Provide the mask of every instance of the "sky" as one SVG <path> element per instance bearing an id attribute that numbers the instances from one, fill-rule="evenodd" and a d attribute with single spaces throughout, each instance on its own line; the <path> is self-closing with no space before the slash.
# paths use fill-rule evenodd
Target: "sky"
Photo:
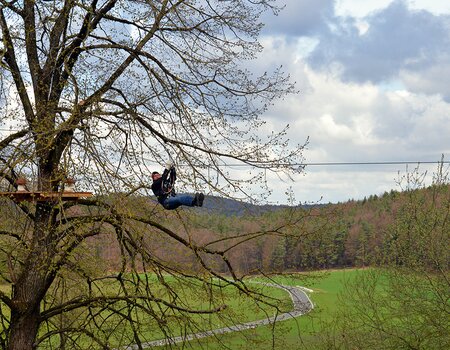
<path id="1" fill-rule="evenodd" d="M 309 142 L 304 152 L 305 163 L 376 162 L 415 162 L 440 161 L 442 154 L 448 162 L 450 157 L 450 0 L 279 0 L 278 4 L 286 6 L 276 17 L 268 13 L 261 18 L 265 25 L 260 37 L 264 49 L 259 58 L 251 63 L 251 69 L 258 73 L 272 70 L 282 65 L 300 92 L 276 102 L 262 117 L 267 121 L 265 132 L 280 130 L 287 124 L 291 125 L 287 135 L 294 144 L 303 144 L 308 138 Z M 388 165 L 307 165 L 303 174 L 295 175 L 293 182 L 270 173 L 265 174 L 273 193 L 269 198 L 272 202 L 286 203 L 286 191 L 290 191 L 297 202 L 321 203 L 340 202 L 381 194 L 392 189 L 402 190 L 398 183 L 399 176 L 416 168 L 417 163 Z M 431 173 L 437 169 L 437 165 L 420 164 L 419 171 Z"/>
<path id="2" fill-rule="evenodd" d="M 290 124 L 289 137 L 296 143 L 301 143 L 310 138 L 304 153 L 305 163 L 342 162 L 359 162 L 440 161 L 442 154 L 448 162 L 450 154 L 450 0 L 279 0 L 285 7 L 278 16 L 263 16 L 265 27 L 260 38 L 265 50 L 251 68 L 261 72 L 282 65 L 285 72 L 289 73 L 299 92 L 275 103 L 264 116 L 267 121 L 267 130 L 279 129 L 286 124 Z M 339 202 L 381 194 L 392 189 L 402 190 L 397 181 L 401 175 L 414 170 L 418 164 L 368 165 L 306 166 L 304 173 L 294 177 L 295 182 L 281 181 L 275 176 L 268 178 L 274 190 L 273 201 L 284 201 L 284 188 L 291 188 L 296 200 L 302 202 Z M 431 173 L 437 169 L 437 165 L 420 164 L 419 171 Z"/>

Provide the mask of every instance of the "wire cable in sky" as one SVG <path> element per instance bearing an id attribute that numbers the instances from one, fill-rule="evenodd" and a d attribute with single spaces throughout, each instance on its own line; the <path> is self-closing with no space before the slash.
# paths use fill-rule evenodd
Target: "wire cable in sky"
<path id="1" fill-rule="evenodd" d="M 416 165 L 425 164 L 450 164 L 450 161 L 435 160 L 437 161 L 378 161 L 356 162 L 312 162 L 285 164 L 281 164 L 279 165 L 292 166 L 349 166 L 356 165 L 360 166 L 369 165 L 399 165 L 418 164 Z M 257 164 L 254 165 L 241 163 L 233 163 L 229 164 L 219 164 L 215 166 L 222 167 L 256 167 Z M 150 161 L 154 162 L 152 160 L 144 158 L 144 160 Z M 183 166 L 182 164 L 178 166 Z"/>
<path id="2" fill-rule="evenodd" d="M 415 164 L 419 165 L 424 164 L 450 164 L 450 161 L 375 161 L 371 162 L 312 162 L 298 163 L 290 164 L 290 166 L 305 166 L 303 167 L 312 166 L 358 166 L 377 165 L 375 166 L 384 165 L 404 165 Z M 243 164 L 224 164 L 218 166 L 225 167 L 255 167 L 255 165 Z"/>
<path id="3" fill-rule="evenodd" d="M 401 165 L 418 164 L 416 165 L 425 164 L 450 164 L 450 161 L 438 160 L 433 161 L 370 161 L 348 162 L 310 162 L 289 164 L 292 166 L 352 166 L 381 165 Z M 254 165 L 244 164 L 223 164 L 217 166 L 221 167 L 255 167 Z M 11 131 L 16 129 L 6 129 L 0 128 L 0 131 Z M 144 160 L 151 161 L 150 159 L 144 158 Z"/>
<path id="4" fill-rule="evenodd" d="M 450 164 L 450 161 L 375 161 L 373 162 L 326 162 L 304 163 L 300 165 L 311 166 L 325 166 L 356 165 L 397 165 L 420 164 L 439 164 L 437 163 L 446 164 Z"/>

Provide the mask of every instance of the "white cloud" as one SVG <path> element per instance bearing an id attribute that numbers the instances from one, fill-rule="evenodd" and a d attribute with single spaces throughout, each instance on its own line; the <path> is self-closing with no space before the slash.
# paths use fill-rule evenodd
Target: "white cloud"
<path id="1" fill-rule="evenodd" d="M 287 196 L 286 193 L 292 191 L 294 198 L 297 202 L 320 203 L 324 204 L 329 203 L 344 202 L 350 199 L 361 200 L 372 195 L 381 195 L 392 190 L 400 191 L 399 181 L 401 176 L 413 171 L 418 165 L 386 165 L 380 166 L 372 165 L 368 165 L 363 168 L 359 166 L 346 165 L 334 166 L 316 166 L 312 165 L 306 167 L 305 172 L 301 175 L 295 177 L 294 182 L 287 181 L 287 179 L 280 179 L 274 174 L 267 173 L 267 179 L 270 184 L 274 184 L 274 193 L 268 198 L 273 202 L 286 203 Z M 433 173 L 436 173 L 437 165 L 433 164 L 421 164 L 418 169 L 419 174 L 427 174 L 424 178 L 426 184 L 431 184 Z"/>
<path id="2" fill-rule="evenodd" d="M 336 0 L 335 11 L 336 9 L 336 15 L 341 16 L 361 17 L 365 17 L 374 11 L 387 7 L 393 0 Z"/>
<path id="3" fill-rule="evenodd" d="M 351 18 L 336 18 L 333 23 L 334 31 L 317 33 L 320 41 L 311 55 L 309 61 L 315 69 L 326 69 L 330 64 L 338 62 L 341 66 L 343 79 L 350 81 L 362 82 L 369 81 L 377 83 L 398 78 L 400 70 L 417 71 L 422 71 L 436 65 L 444 64 L 450 55 L 450 16 L 436 16 L 424 10 L 419 11 L 413 10 L 406 6 L 405 2 L 396 0 L 392 2 L 388 7 L 373 13 L 362 22 Z M 444 57 L 444 62 L 440 61 L 440 57 Z M 364 27 L 361 23 L 366 23 Z"/>
<path id="4" fill-rule="evenodd" d="M 425 9 L 436 15 L 446 14 L 450 14 L 450 2 L 445 0 L 410 0 L 408 3 L 412 9 Z"/>
<path id="5" fill-rule="evenodd" d="M 336 0 L 335 4 L 336 15 L 340 16 L 365 17 L 373 12 L 384 8 L 391 4 L 394 0 Z M 443 0 L 410 0 L 405 2 L 411 8 L 417 10 L 426 10 L 436 15 L 445 14 L 450 14 L 450 2 Z"/>
<path id="6" fill-rule="evenodd" d="M 327 19 L 333 16 L 334 10 L 334 0 L 284 0 L 276 2 L 278 6 L 285 6 L 284 10 L 277 16 L 272 16 L 269 14 L 264 15 L 263 22 L 267 25 L 263 32 L 263 33 L 280 34 L 291 36 L 301 36 L 314 34 L 316 32 L 321 30 L 321 27 L 325 26 Z"/>
<path id="7" fill-rule="evenodd" d="M 286 41 L 284 49 L 288 48 L 296 50 L 298 60 L 308 58 L 309 65 L 314 69 L 334 73 L 339 72 L 345 81 L 358 83 L 371 82 L 387 86 L 400 83 L 415 92 L 430 94 L 439 94 L 450 100 L 450 88 L 446 81 L 450 74 L 450 13 L 437 15 L 429 10 L 437 7 L 438 2 L 431 1 L 429 6 L 423 1 L 390 0 L 382 1 L 340 0 L 335 3 L 336 12 L 332 9 L 334 1 L 289 0 L 285 9 L 275 21 L 268 21 L 264 41 L 271 41 L 275 36 L 280 44 Z M 275 52 L 273 56 L 269 54 L 265 56 L 266 60 L 275 59 L 274 63 L 284 59 L 286 52 Z M 308 30 L 297 30 L 312 18 L 315 25 L 308 26 Z M 450 6 L 440 6 L 441 11 Z M 350 17 L 357 15 L 359 10 L 360 17 Z"/>
<path id="8" fill-rule="evenodd" d="M 450 54 L 438 59 L 438 64 L 428 67 L 427 67 L 420 71 L 411 71 L 406 69 L 399 71 L 399 77 L 408 89 L 414 92 L 423 93 L 431 95 L 435 94 L 440 95 L 447 101 L 450 102 L 450 86 L 448 82 L 450 81 Z"/>
<path id="9" fill-rule="evenodd" d="M 450 133 L 450 105 L 438 95 L 428 95 L 407 90 L 403 84 L 397 83 L 382 86 L 372 83 L 352 83 L 341 80 L 339 64 L 325 72 L 315 71 L 296 54 L 298 42 L 267 37 L 265 41 L 266 48 L 262 55 L 266 62 L 276 58 L 302 87 L 299 95 L 288 96 L 282 101 L 277 102 L 266 114 L 271 128 L 289 123 L 291 127 L 289 137 L 300 143 L 310 136 L 310 144 L 305 152 L 306 163 L 325 162 L 422 161 L 429 160 L 438 161 L 442 153 L 450 155 L 450 145 L 447 140 Z M 307 167 L 306 175 L 295 177 L 295 184 L 283 183 L 285 189 L 292 185 L 297 199 L 314 201 L 323 196 L 325 202 L 332 201 L 344 201 L 349 198 L 361 199 L 372 194 L 379 194 L 396 188 L 397 171 L 405 171 L 405 165 L 387 166 L 352 167 Z M 284 190 L 278 191 L 271 197 L 275 200 L 283 201 Z M 279 181 L 274 179 L 271 187 L 279 189 L 281 185 Z"/>
<path id="10" fill-rule="evenodd" d="M 292 187 L 297 201 L 316 201 L 321 200 L 321 203 L 336 202 L 344 202 L 350 199 L 361 200 L 372 195 L 381 195 L 392 190 L 400 191 L 401 189 L 398 184 L 399 174 L 405 174 L 406 171 L 412 171 L 415 166 L 397 165 L 388 165 L 386 166 L 367 166 L 364 171 L 351 166 L 329 167 L 306 167 L 306 174 L 293 184 Z M 436 171 L 436 165 L 421 165 L 418 171 L 423 172 L 427 171 L 426 183 L 431 185 L 431 177 L 433 172 Z"/>

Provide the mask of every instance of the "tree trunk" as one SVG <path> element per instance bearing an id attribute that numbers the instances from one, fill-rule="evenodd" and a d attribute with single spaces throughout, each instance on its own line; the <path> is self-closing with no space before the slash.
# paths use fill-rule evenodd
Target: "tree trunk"
<path id="1" fill-rule="evenodd" d="M 21 272 L 14 284 L 11 303 L 12 303 L 10 328 L 8 346 L 8 350 L 30 350 L 35 348 L 35 342 L 41 321 L 40 316 L 40 305 L 50 284 L 48 278 L 48 273 L 55 251 L 55 242 L 52 242 L 52 230 L 49 226 L 51 219 L 51 205 L 47 203 L 38 203 L 36 207 L 35 218 L 35 224 L 32 241 L 29 247 L 30 251 L 24 262 Z"/>
<path id="2" fill-rule="evenodd" d="M 28 309 L 24 311 L 16 309 L 12 310 L 11 319 L 11 326 L 8 345 L 8 350 L 28 350 L 35 349 L 35 342 L 40 323 L 39 315 L 40 317 L 39 302 L 38 304 L 27 308 L 25 304 L 24 306 Z"/>
<path id="3" fill-rule="evenodd" d="M 44 271 L 46 270 L 45 253 L 43 249 L 35 249 L 28 258 L 23 268 L 23 271 L 13 288 L 10 331 L 8 345 L 8 350 L 30 350 L 35 348 L 34 345 L 40 324 L 40 305 L 45 293 L 46 287 L 46 276 Z"/>

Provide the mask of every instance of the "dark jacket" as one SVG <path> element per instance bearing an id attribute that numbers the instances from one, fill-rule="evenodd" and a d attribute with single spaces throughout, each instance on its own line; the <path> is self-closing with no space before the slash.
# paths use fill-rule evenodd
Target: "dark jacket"
<path id="1" fill-rule="evenodd" d="M 165 200 L 170 194 L 174 195 L 173 187 L 176 179 L 176 172 L 174 167 L 169 170 L 165 169 L 161 177 L 153 182 L 151 188 L 154 194 L 157 198 L 159 203 L 163 204 Z"/>

